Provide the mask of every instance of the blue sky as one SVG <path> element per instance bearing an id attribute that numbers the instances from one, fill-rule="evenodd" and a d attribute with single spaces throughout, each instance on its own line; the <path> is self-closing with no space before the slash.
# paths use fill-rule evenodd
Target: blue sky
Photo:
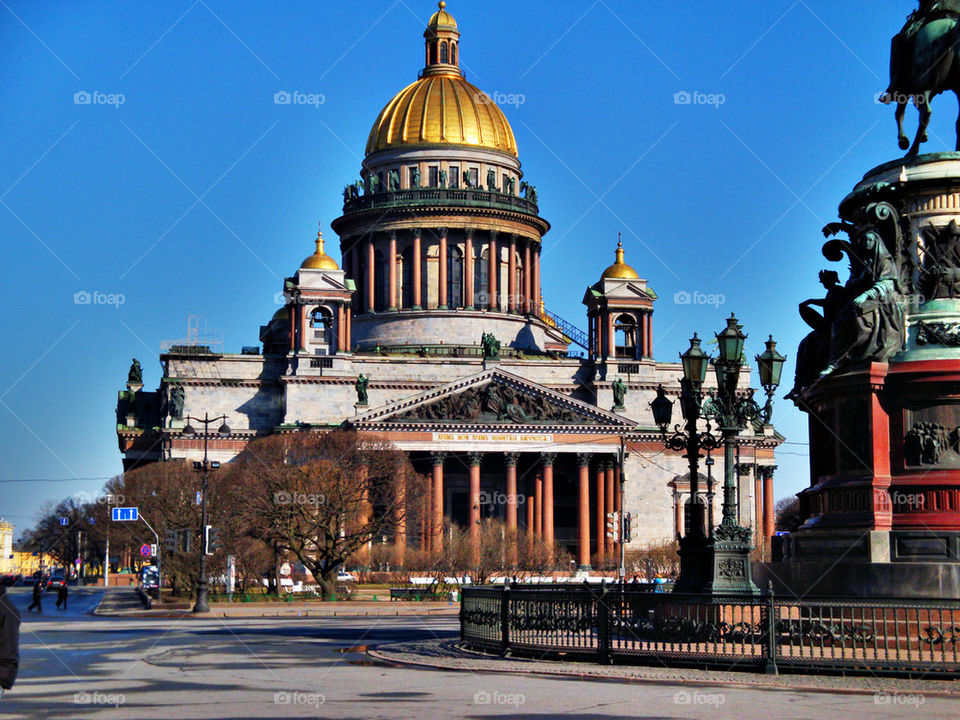
<path id="1" fill-rule="evenodd" d="M 381 107 L 422 67 L 422 29 L 436 4 L 411 0 L 360 3 L 183 1 L 110 3 L 0 1 L 0 231 L 4 317 L 0 334 L 0 512 L 23 530 L 43 503 L 78 491 L 93 492 L 121 468 L 113 409 L 132 356 L 141 360 L 148 389 L 159 383 L 159 344 L 186 336 L 187 316 L 198 312 L 231 352 L 256 342 L 282 282 L 311 251 L 318 221 L 336 250 L 329 224 L 340 212 L 342 186 L 357 176 L 368 131 Z M 463 33 L 461 55 L 468 79 L 486 92 L 517 96 L 503 107 L 517 137 L 526 178 L 538 187 L 541 212 L 554 226 L 544 242 L 543 291 L 548 308 L 585 327 L 580 298 L 612 259 L 619 231 L 630 262 L 660 295 L 654 318 L 655 355 L 674 361 L 693 331 L 711 336 L 732 310 L 742 319 L 753 355 L 771 331 L 791 360 L 806 329 L 795 312 L 798 301 L 819 294 L 821 227 L 835 218 L 837 203 L 869 168 L 898 156 L 892 109 L 873 100 L 886 86 L 890 38 L 917 3 L 902 0 L 861 3 L 753 0 L 729 3 L 488 1 L 448 3 Z M 807 484 L 806 418 L 780 399 L 774 420 L 791 442 L 780 450 L 777 497 L 796 492 Z M 944 96 L 934 101 L 929 151 L 953 149 L 956 103 Z M 315 105 L 276 105 L 278 90 L 323 96 Z M 722 296 L 722 304 L 677 304 L 680 292 Z M 676 104 L 675 95 L 683 92 L 714 96 L 714 103 Z M 111 304 L 75 304 L 81 292 L 95 293 Z M 92 103 L 76 104 L 75 94 L 89 92 Z M 916 112 L 908 110 L 908 134 L 916 128 Z"/>

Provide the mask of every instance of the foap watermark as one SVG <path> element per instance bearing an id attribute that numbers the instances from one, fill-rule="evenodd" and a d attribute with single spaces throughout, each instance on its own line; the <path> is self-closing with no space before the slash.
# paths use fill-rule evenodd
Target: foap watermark
<path id="1" fill-rule="evenodd" d="M 126 700 L 125 695 L 118 693 L 105 693 L 97 691 L 92 692 L 82 691 L 78 691 L 73 696 L 73 703 L 79 705 L 108 705 L 116 707 L 125 704 Z"/>
<path id="2" fill-rule="evenodd" d="M 481 91 L 475 95 L 475 101 L 482 104 L 511 105 L 518 108 L 526 102 L 525 95 L 521 93 L 507 93 L 496 91 L 489 93 Z"/>
<path id="3" fill-rule="evenodd" d="M 298 90 L 288 91 L 283 90 L 273 93 L 273 101 L 275 105 L 303 105 L 312 106 L 316 108 L 325 103 L 325 95 L 320 93 L 306 93 Z"/>
<path id="4" fill-rule="evenodd" d="M 898 91 L 885 91 L 874 94 L 874 103 L 887 105 L 892 103 L 897 105 L 911 103 L 918 107 L 924 106 L 928 102 L 926 94 L 920 93 L 905 93 Z"/>
<path id="5" fill-rule="evenodd" d="M 526 501 L 524 494 L 508 494 L 497 491 L 490 492 L 482 491 L 479 495 L 479 505 L 507 505 L 512 498 L 518 505 L 523 505 Z"/>
<path id="6" fill-rule="evenodd" d="M 276 705 L 289 705 L 293 706 L 310 705 L 318 708 L 325 703 L 325 697 L 322 693 L 295 691 L 280 691 L 273 694 L 273 703 Z"/>
<path id="7" fill-rule="evenodd" d="M 881 691 L 874 694 L 874 705 L 897 706 L 908 706 L 919 707 L 925 703 L 925 696 L 918 693 L 906 693 Z"/>
<path id="8" fill-rule="evenodd" d="M 721 93 L 705 93 L 698 91 L 676 91 L 673 96 L 673 101 L 675 105 L 688 105 L 711 106 L 717 109 L 726 103 L 726 96 Z"/>
<path id="9" fill-rule="evenodd" d="M 716 308 L 725 303 L 725 295 L 718 293 L 706 293 L 698 291 L 689 292 L 684 290 L 676 292 L 673 297 L 674 303 L 678 305 L 710 305 Z"/>
<path id="10" fill-rule="evenodd" d="M 675 704 L 682 705 L 687 705 L 710 706 L 718 707 L 725 704 L 725 695 L 722 693 L 708 693 L 697 691 L 692 691 L 682 690 L 675 693 L 673 697 Z"/>
<path id="11" fill-rule="evenodd" d="M 474 694 L 473 701 L 475 705 L 490 705 L 511 706 L 516 708 L 525 703 L 525 695 L 518 693 L 505 693 L 497 691 L 479 691 Z"/>
<path id="12" fill-rule="evenodd" d="M 877 499 L 883 502 L 888 498 L 893 507 L 922 509 L 925 504 L 925 495 L 921 492 L 905 492 L 896 490 L 876 489 Z"/>
<path id="13" fill-rule="evenodd" d="M 308 505 L 317 506 L 325 504 L 325 496 L 322 494 L 314 493 L 292 492 L 280 491 L 274 493 L 274 503 L 278 505 Z"/>
<path id="14" fill-rule="evenodd" d="M 125 502 L 125 498 L 122 494 L 98 492 L 92 493 L 82 491 L 76 493 L 72 496 L 78 503 L 83 504 L 123 505 Z"/>
<path id="15" fill-rule="evenodd" d="M 98 305 L 111 306 L 118 308 L 125 303 L 125 295 L 121 293 L 107 293 L 95 290 L 91 292 L 85 290 L 81 290 L 74 293 L 73 300 L 75 305 Z"/>
<path id="16" fill-rule="evenodd" d="M 125 103 L 125 95 L 121 93 L 105 93 L 97 90 L 91 91 L 80 90 L 74 93 L 72 102 L 76 105 L 102 105 L 111 106 L 117 109 Z"/>

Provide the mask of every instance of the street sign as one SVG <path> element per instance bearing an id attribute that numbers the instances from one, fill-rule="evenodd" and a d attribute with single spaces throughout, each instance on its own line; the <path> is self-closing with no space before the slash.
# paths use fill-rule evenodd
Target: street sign
<path id="1" fill-rule="evenodd" d="M 234 555 L 227 555 L 227 564 L 226 587 L 227 593 L 232 593 L 235 591 L 236 569 L 236 561 Z"/>
<path id="2" fill-rule="evenodd" d="M 151 552 L 151 546 L 148 544 L 143 544 L 140 549 L 140 554 L 144 557 L 150 557 L 152 553 Z"/>
<path id="3" fill-rule="evenodd" d="M 202 492 L 197 490 L 196 495 L 196 503 L 198 506 L 202 504 Z"/>
<path id="4" fill-rule="evenodd" d="M 155 556 L 157 555 L 158 547 L 156 543 L 150 545 L 150 548 L 151 556 Z"/>
<path id="5" fill-rule="evenodd" d="M 290 576 L 292 569 L 290 564 L 285 562 L 281 565 L 280 570 L 280 574 L 284 576 Z"/>
<path id="6" fill-rule="evenodd" d="M 60 517 L 62 518 L 59 518 L 59 522 L 60 526 L 67 526 L 69 523 L 68 518 L 64 517 Z"/>
<path id="7" fill-rule="evenodd" d="M 138 507 L 114 507 L 112 510 L 112 521 L 138 521 Z"/>

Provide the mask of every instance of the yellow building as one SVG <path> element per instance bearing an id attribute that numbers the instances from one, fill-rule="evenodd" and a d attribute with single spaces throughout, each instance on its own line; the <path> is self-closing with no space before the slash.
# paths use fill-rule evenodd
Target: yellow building
<path id="1" fill-rule="evenodd" d="M 0 573 L 8 573 L 14 571 L 13 558 L 13 551 L 12 547 L 13 539 L 14 525 L 0 518 Z"/>

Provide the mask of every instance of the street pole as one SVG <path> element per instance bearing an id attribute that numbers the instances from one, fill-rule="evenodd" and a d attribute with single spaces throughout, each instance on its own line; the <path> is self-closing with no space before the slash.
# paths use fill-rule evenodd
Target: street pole
<path id="1" fill-rule="evenodd" d="M 208 478 L 208 435 L 207 430 L 209 423 L 209 415 L 205 412 L 203 446 L 204 452 L 202 472 L 201 518 L 201 537 L 200 542 L 201 548 L 199 577 L 197 584 L 197 595 L 195 605 L 193 609 L 193 613 L 204 613 L 209 612 L 208 597 L 208 584 L 206 574 L 206 552 L 207 500 Z"/>
<path id="2" fill-rule="evenodd" d="M 625 583 L 625 524 L 624 520 L 626 513 L 624 502 L 625 472 L 625 439 L 621 436 L 620 440 L 619 461 L 620 470 L 619 475 L 620 511 L 618 519 L 619 549 L 619 564 L 618 573 L 621 584 Z"/>
<path id="3" fill-rule="evenodd" d="M 106 532 L 105 551 L 104 565 L 103 572 L 104 588 L 109 587 L 109 576 L 110 568 L 109 564 L 110 560 L 110 536 L 111 514 L 111 505 L 108 497 L 107 508 L 107 519 L 108 519 Z"/>

